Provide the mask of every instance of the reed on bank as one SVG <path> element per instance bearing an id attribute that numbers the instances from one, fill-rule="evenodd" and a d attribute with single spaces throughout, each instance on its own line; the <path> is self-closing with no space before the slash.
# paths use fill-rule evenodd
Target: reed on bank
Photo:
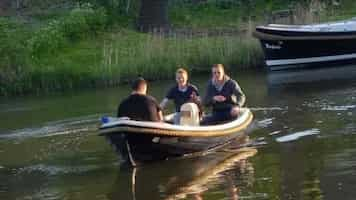
<path id="1" fill-rule="evenodd" d="M 276 1 L 252 4 L 241 4 L 237 0 L 235 5 L 229 5 L 232 1 L 226 5 L 217 5 L 205 4 L 188 6 L 184 4 L 172 8 L 171 12 L 172 24 L 177 28 L 166 32 L 153 31 L 152 33 L 140 33 L 133 30 L 132 25 L 123 25 L 125 21 L 115 24 L 109 24 L 110 17 L 107 10 L 87 4 L 75 7 L 69 11 L 64 16 L 50 20 L 48 24 L 42 24 L 33 29 L 10 22 L 6 19 L 0 17 L 0 96 L 33 93 L 38 93 L 79 88 L 114 86 L 129 81 L 134 77 L 140 75 L 152 80 L 159 79 L 172 78 L 175 70 L 178 66 L 184 66 L 194 73 L 204 71 L 208 71 L 212 63 L 222 63 L 234 69 L 252 67 L 263 65 L 262 53 L 257 40 L 251 37 L 251 32 L 254 28 L 254 16 L 258 15 L 262 18 L 262 11 L 274 10 L 275 5 L 282 6 Z M 325 2 L 297 6 L 293 18 L 303 20 L 299 22 L 331 19 L 323 14 L 329 7 Z M 354 13 L 349 7 L 355 7 L 353 1 L 344 8 L 348 17 Z M 126 22 L 135 19 L 131 16 L 124 16 L 130 18 Z M 334 16 L 342 16 L 346 13 L 339 13 Z M 254 8 L 254 12 L 244 8 Z M 283 8 L 288 5 L 286 2 Z"/>
<path id="2" fill-rule="evenodd" d="M 239 68 L 255 67 L 261 64 L 262 58 L 262 53 L 256 40 L 248 33 L 236 35 L 231 35 L 221 32 L 209 37 L 209 33 L 200 33 L 199 37 L 193 33 L 181 35 L 177 33 L 165 33 L 143 34 L 134 33 L 129 31 L 123 31 L 112 35 L 109 41 L 105 41 L 103 47 L 103 62 L 99 68 L 98 74 L 103 74 L 103 80 L 114 80 L 118 82 L 124 82 L 133 78 L 134 76 L 141 75 L 149 79 L 159 79 L 170 78 L 174 76 L 174 72 L 178 66 L 183 66 L 194 72 L 205 72 L 210 70 L 210 66 L 214 63 L 223 63 L 230 67 Z"/>
<path id="3" fill-rule="evenodd" d="M 223 63 L 229 67 L 234 68 L 247 68 L 253 66 L 261 65 L 262 57 L 262 53 L 258 45 L 257 41 L 248 34 L 240 35 L 226 35 L 223 33 L 213 36 L 209 36 L 208 33 L 203 33 L 203 36 L 197 36 L 193 33 L 186 35 L 172 35 L 168 36 L 162 33 L 149 34 L 143 33 L 138 33 L 131 30 L 125 29 L 118 32 L 105 34 L 100 40 L 90 40 L 84 41 L 67 48 L 63 48 L 61 52 L 57 52 L 55 56 L 42 57 L 32 60 L 31 67 L 28 67 L 21 76 L 16 79 L 17 85 L 9 84 L 1 84 L 1 88 L 2 95 L 13 94 L 37 93 L 78 88 L 105 87 L 113 86 L 127 82 L 140 75 L 150 80 L 154 80 L 172 78 L 178 66 L 184 66 L 193 73 L 209 71 L 212 63 Z"/>

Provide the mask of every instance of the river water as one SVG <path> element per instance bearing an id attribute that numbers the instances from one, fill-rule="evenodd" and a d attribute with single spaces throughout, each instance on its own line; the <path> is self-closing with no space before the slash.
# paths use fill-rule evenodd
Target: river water
<path id="1" fill-rule="evenodd" d="M 282 85 L 270 85 L 265 72 L 255 71 L 234 72 L 233 78 L 237 79 L 247 96 L 247 106 L 251 108 L 255 118 L 249 135 L 244 139 L 242 148 L 231 147 L 202 157 L 164 161 L 133 169 L 126 168 L 120 165 L 120 158 L 103 137 L 98 136 L 97 128 L 100 116 L 113 115 L 120 100 L 129 94 L 129 86 L 122 86 L 111 89 L 100 89 L 32 97 L 2 98 L 0 104 L 0 199 L 118 199 L 122 200 L 159 199 L 297 199 L 353 199 L 356 195 L 356 81 L 329 81 Z M 149 84 L 149 93 L 161 99 L 173 81 L 160 81 Z M 203 90 L 208 78 L 208 75 L 195 77 L 193 82 Z"/>

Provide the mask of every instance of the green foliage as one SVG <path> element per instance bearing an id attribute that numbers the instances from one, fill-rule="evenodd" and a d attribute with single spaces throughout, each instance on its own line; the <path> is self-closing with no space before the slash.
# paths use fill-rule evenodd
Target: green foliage
<path id="1" fill-rule="evenodd" d="M 0 95 L 5 93 L 10 86 L 13 90 L 17 90 L 22 88 L 20 80 L 25 76 L 27 72 L 25 68 L 25 65 L 28 60 L 28 56 L 24 42 L 24 38 L 26 33 L 23 29 L 22 31 L 21 25 L 8 19 L 4 18 L 0 18 Z"/>
<path id="2" fill-rule="evenodd" d="M 235 66 L 238 68 L 250 67 L 260 65 L 262 60 L 262 53 L 256 40 L 247 35 L 233 36 L 226 36 L 222 35 L 202 37 L 193 36 L 190 34 L 173 36 L 168 38 L 162 35 L 136 34 L 138 33 L 124 31 L 113 36 L 111 40 L 105 42 L 103 49 L 103 62 L 99 68 L 97 73 L 102 75 L 104 80 L 108 80 L 107 84 L 110 85 L 110 80 L 118 80 L 124 82 L 140 74 L 150 79 L 171 78 L 178 65 L 185 65 L 193 71 L 210 71 L 210 66 L 214 63 L 224 63 L 230 66 Z"/>
<path id="3" fill-rule="evenodd" d="M 60 27 L 66 38 L 72 41 L 76 41 L 84 38 L 91 34 L 96 34 L 104 29 L 107 21 L 107 16 L 104 9 L 95 9 L 89 4 L 84 4 L 72 10 L 69 15 L 62 20 L 62 27 Z"/>
<path id="4" fill-rule="evenodd" d="M 16 54 L 20 53 L 23 49 L 23 45 L 21 43 L 19 33 L 18 35 L 19 30 L 19 26 L 16 24 L 5 18 L 0 18 L 0 54 L 1 58 L 0 61 L 0 66 L 10 66 L 15 65 L 12 63 L 16 61 Z"/>
<path id="5" fill-rule="evenodd" d="M 62 23 L 61 22 L 57 20 L 53 20 L 46 26 L 42 28 L 38 31 L 34 33 L 34 35 L 30 38 L 28 43 L 33 56 L 35 57 L 39 57 L 42 55 L 47 56 L 48 54 L 52 54 L 56 52 L 57 50 L 62 48 L 66 40 L 65 39 L 64 34 L 61 30 Z"/>
<path id="6" fill-rule="evenodd" d="M 34 57 L 37 58 L 43 55 L 45 56 L 56 53 L 57 51 L 62 49 L 67 43 L 71 42 L 75 42 L 93 35 L 97 35 L 101 31 L 103 31 L 106 25 L 107 17 L 106 12 L 102 9 L 93 9 L 90 4 L 87 4 L 76 8 L 71 11 L 69 15 L 63 18 L 49 22 L 48 25 L 38 30 L 29 41 L 29 46 Z"/>
<path id="7" fill-rule="evenodd" d="M 258 21 L 264 21 L 267 16 L 271 15 L 274 11 L 290 9 L 294 8 L 296 5 L 301 6 L 301 5 L 305 6 L 311 4 L 311 0 L 300 1 L 296 0 L 270 0 L 266 1 L 262 0 L 213 0 L 191 1 L 171 0 L 169 13 L 172 24 L 179 27 L 206 28 L 226 27 L 235 28 L 240 28 L 241 25 L 247 21 L 251 20 Z M 197 2 L 199 3 L 192 3 Z"/>
<path id="8" fill-rule="evenodd" d="M 34 6 L 40 11 L 35 14 L 43 14 L 41 20 L 36 16 L 35 21 L 28 21 L 31 26 L 12 21 L 6 18 L 0 18 L 0 95 L 61 90 L 76 88 L 100 86 L 111 86 L 127 81 L 140 74 L 150 79 L 158 79 L 171 78 L 177 66 L 182 65 L 188 66 L 192 71 L 208 71 L 212 63 L 222 63 L 235 68 L 241 68 L 262 65 L 262 53 L 257 40 L 251 37 L 251 32 L 254 27 L 253 21 L 263 21 L 265 16 L 275 10 L 286 9 L 299 6 L 302 12 L 316 11 L 310 4 L 311 0 L 265 0 L 170 0 L 170 18 L 174 27 L 185 27 L 185 29 L 176 29 L 168 35 L 150 34 L 139 33 L 133 30 L 135 18 L 138 14 L 140 0 L 27 0 L 22 2 L 28 7 Z M 339 7 L 332 6 L 329 0 L 321 2 L 328 6 L 325 10 L 330 11 L 332 15 L 319 15 L 329 20 L 344 19 L 355 14 L 355 2 L 351 0 L 343 0 Z"/>
<path id="9" fill-rule="evenodd" d="M 52 20 L 47 24 L 34 31 L 25 30 L 25 25 L 12 22 L 8 19 L 0 18 L 0 95 L 15 94 L 22 94 L 26 92 L 35 90 L 48 91 L 66 88 L 71 88 L 79 82 L 82 82 L 82 77 L 88 77 L 87 69 L 84 67 L 76 71 L 72 66 L 76 66 L 79 61 L 75 59 L 73 61 L 73 55 L 63 58 L 64 63 L 57 60 L 59 54 L 71 45 L 98 35 L 102 31 L 104 30 L 107 23 L 107 16 L 105 10 L 99 8 L 95 9 L 89 4 L 85 4 L 74 9 L 66 16 L 58 19 Z M 59 66 L 53 63 L 60 63 L 64 66 Z M 71 61 L 71 63 L 64 61 Z M 87 58 L 85 60 L 91 60 Z"/>
<path id="10" fill-rule="evenodd" d="M 140 0 L 76 0 L 77 2 L 84 3 L 90 3 L 96 7 L 99 7 L 104 8 L 108 16 L 108 24 L 114 25 L 112 24 L 129 25 L 133 25 L 128 23 L 134 23 L 134 19 L 135 19 L 139 12 L 139 10 Z"/>

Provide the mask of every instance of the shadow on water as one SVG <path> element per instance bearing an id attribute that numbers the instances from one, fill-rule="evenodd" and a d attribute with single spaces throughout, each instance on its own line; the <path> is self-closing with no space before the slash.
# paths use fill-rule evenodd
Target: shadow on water
<path id="1" fill-rule="evenodd" d="M 246 148 L 238 151 L 224 152 L 218 152 L 195 158 L 189 158 L 165 161 L 153 164 L 145 165 L 139 168 L 130 168 L 122 167 L 114 184 L 111 191 L 108 195 L 108 199 L 121 199 L 130 200 L 153 199 L 157 200 L 162 199 L 168 200 L 173 199 L 202 199 L 212 194 L 214 190 L 221 194 L 213 194 L 222 197 L 224 196 L 229 199 L 239 199 L 239 188 L 251 184 L 253 177 L 254 170 L 252 165 L 247 159 L 257 153 L 257 150 L 252 148 Z"/>

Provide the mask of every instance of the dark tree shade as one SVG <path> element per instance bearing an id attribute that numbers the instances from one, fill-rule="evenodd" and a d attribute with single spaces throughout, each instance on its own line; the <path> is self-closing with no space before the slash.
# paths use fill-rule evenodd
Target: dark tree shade
<path id="1" fill-rule="evenodd" d="M 11 0 L 0 0 L 0 16 L 6 15 L 5 14 L 4 12 L 10 8 L 11 6 Z"/>
<path id="2" fill-rule="evenodd" d="M 168 10 L 168 0 L 141 0 L 141 5 L 138 22 L 138 29 L 141 31 L 146 32 L 155 29 L 165 29 L 169 27 Z"/>

